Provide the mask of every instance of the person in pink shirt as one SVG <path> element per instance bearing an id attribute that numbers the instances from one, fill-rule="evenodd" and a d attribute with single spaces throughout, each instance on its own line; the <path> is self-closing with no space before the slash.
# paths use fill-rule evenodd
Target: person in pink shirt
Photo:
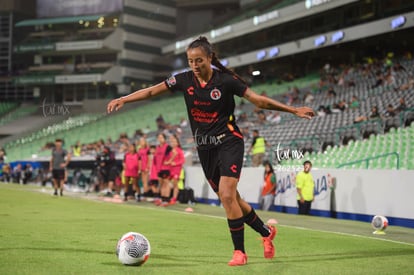
<path id="1" fill-rule="evenodd" d="M 157 200 L 156 203 L 157 205 L 164 204 L 168 204 L 171 189 L 170 188 L 170 182 L 169 178 L 170 176 L 170 172 L 169 165 L 165 164 L 165 162 L 169 157 L 170 152 L 171 154 L 171 148 L 166 141 L 166 137 L 163 133 L 159 133 L 157 137 L 158 141 L 158 144 L 156 148 L 154 159 L 155 159 L 155 163 L 158 173 L 159 187 L 160 189 L 161 201 Z"/>
<path id="2" fill-rule="evenodd" d="M 142 182 L 143 188 L 143 196 L 146 197 L 148 196 L 149 188 L 148 182 L 149 180 L 149 167 L 150 167 L 148 155 L 149 153 L 149 146 L 147 141 L 145 137 L 141 137 L 139 140 L 138 146 L 139 146 L 138 152 L 139 160 L 139 167 L 140 177 Z"/>
<path id="3" fill-rule="evenodd" d="M 149 174 L 149 186 L 151 189 L 154 198 L 158 199 L 160 195 L 159 190 L 158 172 L 155 163 L 155 155 L 156 147 L 155 145 L 151 145 L 149 151 L 148 158 L 149 168 L 148 166 Z"/>
<path id="4" fill-rule="evenodd" d="M 184 152 L 183 151 L 181 147 L 180 142 L 177 136 L 175 135 L 171 135 L 169 139 L 169 141 L 171 148 L 172 148 L 167 161 L 165 161 L 165 164 L 169 166 L 170 170 L 170 178 L 173 185 L 173 195 L 170 201 L 170 204 L 174 204 L 177 202 L 178 192 L 179 194 L 178 181 L 180 176 L 181 170 L 185 162 Z"/>
<path id="5" fill-rule="evenodd" d="M 136 196 L 138 202 L 140 199 L 140 189 L 137 183 L 139 166 L 139 159 L 138 154 L 134 143 L 128 145 L 128 152 L 125 154 L 123 163 L 124 169 L 125 184 L 124 189 L 124 201 L 128 201 L 129 185 L 131 184 L 136 193 L 137 198 Z"/>

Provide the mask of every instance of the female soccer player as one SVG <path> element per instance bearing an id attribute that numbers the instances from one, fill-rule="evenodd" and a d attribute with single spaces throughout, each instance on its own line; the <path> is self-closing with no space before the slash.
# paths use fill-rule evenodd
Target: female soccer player
<path id="1" fill-rule="evenodd" d="M 276 228 L 270 225 L 265 225 L 250 205 L 241 198 L 237 190 L 237 186 L 243 163 L 244 145 L 243 137 L 235 122 L 233 113 L 235 108 L 234 94 L 244 98 L 260 108 L 288 112 L 302 118 L 310 119 L 315 114 L 310 107 L 294 107 L 285 105 L 268 97 L 259 95 L 249 88 L 246 83 L 233 72 L 221 64 L 206 37 L 200 37 L 189 44 L 186 52 L 189 66 L 192 70 L 169 77 L 166 81 L 147 88 L 139 90 L 129 95 L 112 100 L 108 104 L 107 109 L 109 113 L 115 110 L 119 110 L 125 103 L 147 99 L 151 97 L 169 91 L 183 93 L 193 134 L 196 144 L 202 168 L 209 183 L 220 199 L 225 210 L 234 247 L 233 257 L 229 262 L 229 266 L 245 265 L 247 261 L 244 245 L 244 223 L 246 223 L 261 235 L 264 248 L 264 258 L 274 258 L 275 250 L 272 242 L 276 234 Z M 213 64 L 217 69 L 212 69 Z"/>
<path id="2" fill-rule="evenodd" d="M 142 182 L 143 188 L 143 192 L 144 190 L 143 196 L 146 197 L 148 196 L 149 188 L 148 184 L 149 178 L 149 166 L 148 162 L 149 149 L 149 145 L 145 137 L 141 137 L 139 140 L 139 147 L 138 151 L 139 161 L 139 165 L 140 177 Z"/>
<path id="3" fill-rule="evenodd" d="M 159 183 L 158 178 L 158 174 L 157 169 L 155 163 L 155 156 L 156 146 L 154 145 L 150 145 L 150 147 L 148 156 L 148 160 L 149 180 L 149 185 L 152 195 L 156 200 L 160 199 Z M 147 200 L 152 200 L 152 198 L 147 198 Z"/>
<path id="4" fill-rule="evenodd" d="M 171 191 L 170 184 L 170 171 L 169 166 L 165 163 L 171 151 L 171 146 L 167 142 L 165 134 L 161 133 L 157 136 L 158 141 L 158 145 L 157 145 L 154 157 L 154 164 L 156 167 L 158 175 L 159 185 L 160 190 L 161 200 L 157 200 L 154 202 L 158 205 L 164 204 L 164 206 L 168 204 Z"/>
<path id="5" fill-rule="evenodd" d="M 140 199 L 140 188 L 137 183 L 138 177 L 139 161 L 139 157 L 134 143 L 132 143 L 128 145 L 128 152 L 125 153 L 124 158 L 123 164 L 124 170 L 124 176 L 125 180 L 124 185 L 125 183 L 124 190 L 124 201 L 127 201 L 128 199 L 129 188 L 130 184 L 131 184 L 135 192 L 136 198 L 138 202 Z"/>
<path id="6" fill-rule="evenodd" d="M 173 194 L 169 204 L 176 204 L 179 192 L 178 182 L 183 166 L 185 162 L 185 157 L 178 138 L 174 133 L 169 139 L 171 148 L 172 148 L 169 157 L 164 163 L 169 166 L 170 170 L 170 177 L 173 187 Z"/>

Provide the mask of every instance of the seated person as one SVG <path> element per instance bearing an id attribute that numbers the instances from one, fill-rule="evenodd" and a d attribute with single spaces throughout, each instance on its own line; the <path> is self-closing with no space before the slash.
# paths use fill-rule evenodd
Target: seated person
<path id="1" fill-rule="evenodd" d="M 379 114 L 377 106 L 373 106 L 369 115 L 367 116 L 361 116 L 357 117 L 354 121 L 354 123 L 358 123 L 369 120 L 373 119 L 380 118 L 380 114 Z"/>
<path id="2" fill-rule="evenodd" d="M 401 86 L 400 84 L 399 91 L 403 91 L 412 90 L 414 87 L 414 79 L 413 77 L 409 77 L 408 81 L 407 82 L 402 84 Z"/>
<path id="3" fill-rule="evenodd" d="M 401 98 L 400 99 L 400 104 L 395 110 L 396 113 L 398 113 L 406 110 L 407 108 L 407 106 L 405 102 L 405 98 L 403 97 Z"/>
<path id="4" fill-rule="evenodd" d="M 396 113 L 392 105 L 393 104 L 389 104 L 386 109 L 385 114 L 384 112 L 384 117 L 393 117 L 397 114 Z"/>

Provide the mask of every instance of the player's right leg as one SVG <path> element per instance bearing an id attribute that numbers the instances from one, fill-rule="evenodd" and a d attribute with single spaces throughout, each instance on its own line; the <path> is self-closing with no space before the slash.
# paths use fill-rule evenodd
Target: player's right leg
<path id="1" fill-rule="evenodd" d="M 54 191 L 53 195 L 56 196 L 58 195 L 58 190 L 59 188 L 58 183 L 58 179 L 54 178 L 52 178 L 53 185 L 54 189 Z"/>
<path id="2" fill-rule="evenodd" d="M 230 232 L 234 247 L 233 258 L 227 264 L 231 266 L 245 265 L 247 262 L 247 256 L 245 252 L 244 241 L 244 219 L 242 210 L 238 202 L 237 197 L 237 187 L 238 179 L 234 177 L 222 176 L 220 179 L 219 186 L 218 195 L 221 201 L 226 212 L 227 219 Z"/>

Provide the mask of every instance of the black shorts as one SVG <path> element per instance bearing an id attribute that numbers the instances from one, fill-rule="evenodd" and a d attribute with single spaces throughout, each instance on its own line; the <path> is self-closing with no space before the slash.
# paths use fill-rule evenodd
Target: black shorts
<path id="1" fill-rule="evenodd" d="M 158 173 L 158 177 L 164 179 L 169 178 L 170 174 L 170 171 L 168 170 L 162 170 Z"/>
<path id="2" fill-rule="evenodd" d="M 159 181 L 157 180 L 150 180 L 149 183 L 150 186 L 153 186 L 157 187 L 159 183 Z"/>
<path id="3" fill-rule="evenodd" d="M 64 180 L 65 178 L 65 170 L 61 169 L 53 169 L 52 172 L 52 178 L 58 180 Z"/>
<path id="4" fill-rule="evenodd" d="M 233 177 L 239 179 L 243 163 L 244 151 L 244 141 L 237 137 L 235 137 L 215 147 L 208 150 L 198 150 L 199 159 L 205 175 L 210 185 L 215 192 L 218 192 L 219 188 L 220 177 L 223 176 Z"/>
<path id="5" fill-rule="evenodd" d="M 109 168 L 103 169 L 102 170 L 102 176 L 104 183 L 110 182 L 111 181 L 115 181 L 119 173 L 118 174 L 118 170 L 116 166 L 114 166 Z"/>

